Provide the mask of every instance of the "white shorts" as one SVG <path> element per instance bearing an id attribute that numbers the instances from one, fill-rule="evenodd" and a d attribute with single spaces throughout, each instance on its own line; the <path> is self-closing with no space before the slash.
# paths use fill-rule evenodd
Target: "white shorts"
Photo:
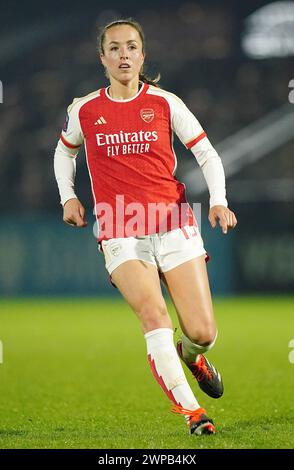
<path id="1" fill-rule="evenodd" d="M 108 240 L 102 240 L 101 246 L 105 259 L 105 266 L 110 275 L 118 266 L 127 261 L 137 259 L 152 264 L 157 267 L 159 271 L 164 272 L 168 271 L 187 261 L 205 254 L 209 258 L 204 248 L 202 238 L 198 229 L 194 226 L 186 226 L 182 228 L 178 228 L 168 232 L 149 235 L 139 237 L 115 238 Z"/>

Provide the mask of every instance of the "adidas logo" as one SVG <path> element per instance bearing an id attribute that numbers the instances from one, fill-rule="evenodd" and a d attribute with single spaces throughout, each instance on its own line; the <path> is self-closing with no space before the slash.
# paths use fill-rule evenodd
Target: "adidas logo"
<path id="1" fill-rule="evenodd" d="M 103 118 L 105 117 L 101 116 L 100 117 L 94 124 L 95 125 L 97 125 L 100 124 L 98 125 L 105 124 L 108 122 Z"/>

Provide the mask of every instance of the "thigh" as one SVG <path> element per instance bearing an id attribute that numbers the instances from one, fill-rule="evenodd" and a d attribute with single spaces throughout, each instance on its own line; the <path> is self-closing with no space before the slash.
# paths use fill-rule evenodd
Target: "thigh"
<path id="1" fill-rule="evenodd" d="M 105 260 L 105 266 L 110 275 L 117 268 L 123 263 L 130 260 L 140 260 L 153 265 L 156 266 L 156 262 L 151 247 L 150 241 L 147 236 L 140 239 L 134 237 L 129 237 L 125 238 L 114 238 L 106 241 L 102 241 L 101 245 Z"/>
<path id="2" fill-rule="evenodd" d="M 113 281 L 125 299 L 139 318 L 144 333 L 152 329 L 164 327 L 172 328 L 172 324 L 167 310 L 166 305 L 161 289 L 160 280 L 157 267 L 149 263 L 139 260 L 130 260 L 121 264 L 112 272 L 111 276 Z"/>
<path id="3" fill-rule="evenodd" d="M 215 330 L 215 324 L 210 290 L 205 259 L 205 254 L 189 261 L 185 262 L 174 268 L 163 273 L 162 276 L 176 309 L 183 332 L 190 337 L 195 337 L 197 332 L 204 329 Z"/>
<path id="4" fill-rule="evenodd" d="M 187 226 L 173 230 L 160 235 L 160 240 L 159 249 L 157 253 L 157 259 L 160 270 L 164 273 L 173 269 L 192 259 L 197 258 L 204 254 L 207 255 L 199 229 L 194 226 Z"/>

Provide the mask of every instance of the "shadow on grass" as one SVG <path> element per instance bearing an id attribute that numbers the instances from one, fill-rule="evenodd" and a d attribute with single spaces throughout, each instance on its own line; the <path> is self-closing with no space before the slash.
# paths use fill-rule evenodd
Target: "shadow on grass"
<path id="1" fill-rule="evenodd" d="M 28 434 L 28 432 L 26 431 L 22 431 L 9 429 L 5 430 L 6 429 L 0 429 L 0 436 L 23 436 Z"/>

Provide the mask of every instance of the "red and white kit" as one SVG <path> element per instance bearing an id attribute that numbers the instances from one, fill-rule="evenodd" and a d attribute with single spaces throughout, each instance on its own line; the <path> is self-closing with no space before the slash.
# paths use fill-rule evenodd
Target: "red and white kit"
<path id="1" fill-rule="evenodd" d="M 227 206 L 223 166 L 217 153 L 210 143 L 197 119 L 177 96 L 159 88 L 142 83 L 137 94 L 130 99 L 120 100 L 111 98 L 106 87 L 81 98 L 76 98 L 68 108 L 68 115 L 55 152 L 55 173 L 59 188 L 62 204 L 76 196 L 74 189 L 75 160 L 80 147 L 84 142 L 97 217 L 100 218 L 107 208 L 111 208 L 113 227 L 113 233 L 107 237 L 107 230 L 101 230 L 98 240 L 128 236 L 126 230 L 133 222 L 138 202 L 145 211 L 139 215 L 144 220 L 143 229 L 139 235 L 146 235 L 160 232 L 160 221 L 150 225 L 147 214 L 160 203 L 170 207 L 167 217 L 167 231 L 188 225 L 197 225 L 192 210 L 186 201 L 184 184 L 178 181 L 175 175 L 177 161 L 173 146 L 174 132 L 178 136 L 182 143 L 193 152 L 204 174 L 210 193 L 210 207 L 218 204 Z M 174 219 L 172 214 L 176 208 L 180 217 Z"/>

